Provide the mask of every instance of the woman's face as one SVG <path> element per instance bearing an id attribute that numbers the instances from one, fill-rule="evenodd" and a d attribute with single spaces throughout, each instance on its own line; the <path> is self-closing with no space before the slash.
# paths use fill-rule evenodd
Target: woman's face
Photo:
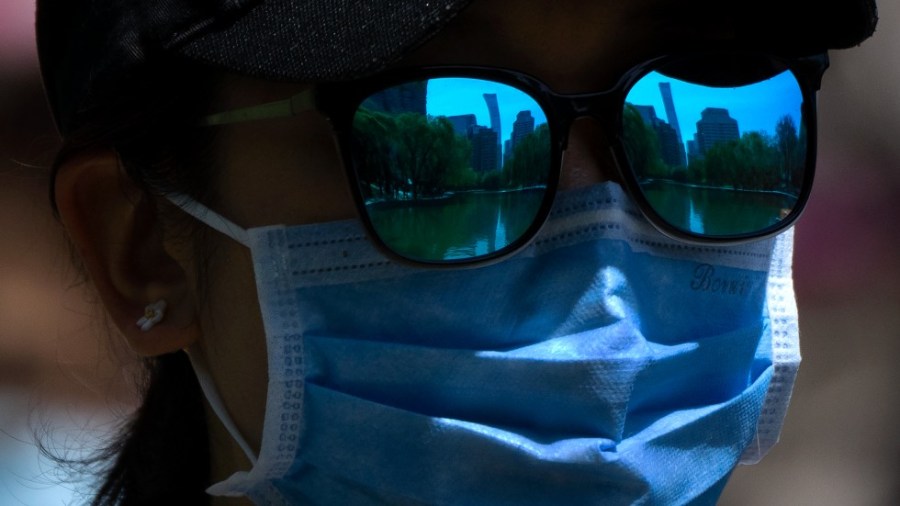
<path id="1" fill-rule="evenodd" d="M 499 0 L 477 0 L 436 37 L 398 63 L 397 67 L 431 64 L 466 64 L 503 67 L 531 73 L 559 92 L 599 91 L 611 87 L 626 70 L 646 59 L 669 51 L 672 47 L 728 42 L 730 35 L 725 23 L 672 24 L 652 6 L 661 1 L 591 2 L 572 0 L 522 0 L 513 4 Z M 302 224 L 352 218 L 356 215 L 348 184 L 327 120 L 313 111 L 297 117 L 238 124 L 220 128 L 218 144 L 221 162 L 214 181 L 212 208 L 244 228 L 276 224 Z M 204 277 L 194 285 L 205 284 L 205 297 L 195 296 L 202 332 L 199 345 L 205 349 L 212 375 L 239 429 L 255 448 L 259 447 L 266 399 L 267 371 L 265 335 L 257 301 L 250 250 L 228 238 L 212 232 L 210 261 Z M 604 132 L 588 119 L 577 121 L 571 130 L 561 174 L 562 190 L 618 178 Z M 215 108 L 225 110 L 283 99 L 297 93 L 303 86 L 265 82 L 236 77 L 228 79 Z M 215 482 L 238 468 L 249 468 L 239 449 L 215 421 L 211 431 Z M 187 267 L 192 261 L 186 257 L 180 260 Z"/>

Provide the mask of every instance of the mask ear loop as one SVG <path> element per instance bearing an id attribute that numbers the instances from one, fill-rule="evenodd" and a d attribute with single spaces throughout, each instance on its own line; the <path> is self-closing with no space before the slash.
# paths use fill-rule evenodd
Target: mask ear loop
<path id="1" fill-rule="evenodd" d="M 248 458 L 252 465 L 256 465 L 257 457 L 248 443 L 242 435 L 225 407 L 206 365 L 206 356 L 200 347 L 192 346 L 184 349 L 189 358 L 201 388 L 210 406 L 225 428 Z M 237 225 L 188 196 L 178 193 L 171 193 L 164 195 L 168 200 L 198 220 L 249 248 L 248 234 L 245 229 Z"/>
<path id="2" fill-rule="evenodd" d="M 168 200 L 181 209 L 203 223 L 249 248 L 249 236 L 247 230 L 239 226 L 188 196 L 178 193 L 169 193 L 165 195 Z"/>
<path id="3" fill-rule="evenodd" d="M 184 349 L 194 370 L 201 388 L 210 406 L 225 428 L 248 458 L 252 465 L 256 465 L 257 457 L 247 441 L 242 435 L 225 407 L 206 365 L 205 353 L 198 347 L 193 346 Z"/>

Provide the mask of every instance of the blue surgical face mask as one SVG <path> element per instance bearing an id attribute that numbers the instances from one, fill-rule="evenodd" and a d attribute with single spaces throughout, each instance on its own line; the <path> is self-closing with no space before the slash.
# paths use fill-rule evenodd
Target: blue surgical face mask
<path id="1" fill-rule="evenodd" d="M 796 312 L 790 275 L 791 233 L 757 243 L 727 247 L 693 246 L 669 240 L 650 227 L 615 183 L 559 194 L 552 215 L 534 242 L 514 257 L 487 267 L 457 270 L 430 270 L 393 264 L 370 245 L 358 221 L 242 229 L 187 198 L 172 197 L 190 213 L 251 248 L 269 355 L 268 401 L 258 459 L 231 422 L 199 355 L 191 356 L 209 401 L 255 464 L 208 489 L 212 495 L 247 495 L 258 504 L 713 504 L 738 461 L 757 461 L 777 439 L 799 361 Z"/>

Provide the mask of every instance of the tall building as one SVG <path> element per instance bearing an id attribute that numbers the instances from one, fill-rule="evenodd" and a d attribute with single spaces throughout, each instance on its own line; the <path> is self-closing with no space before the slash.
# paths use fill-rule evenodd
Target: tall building
<path id="1" fill-rule="evenodd" d="M 663 101 L 668 124 L 674 130 L 677 140 L 679 146 L 678 165 L 682 166 L 686 165 L 685 160 L 684 145 L 678 120 L 671 89 L 671 83 L 667 82 L 660 82 L 659 86 Z"/>
<path id="2" fill-rule="evenodd" d="M 416 81 L 405 84 L 389 88 L 372 96 L 364 102 L 364 106 L 369 109 L 387 113 L 396 114 L 408 112 L 412 112 L 424 115 L 426 114 L 427 81 Z"/>
<path id="3" fill-rule="evenodd" d="M 511 143 L 508 149 L 514 150 L 516 146 L 526 137 L 534 131 L 535 121 L 530 110 L 519 111 L 513 125 L 513 127 L 510 139 Z"/>
<path id="4" fill-rule="evenodd" d="M 683 145 L 679 142 L 676 131 L 667 123 L 657 117 L 654 106 L 642 105 L 636 105 L 634 106 L 640 115 L 645 125 L 651 127 L 655 133 L 659 142 L 660 148 L 660 155 L 664 163 L 670 167 L 685 167 L 685 157 Z"/>
<path id="5" fill-rule="evenodd" d="M 644 105 L 634 105 L 635 109 L 637 110 L 641 117 L 645 125 L 655 127 L 656 123 L 660 121 L 656 114 L 654 106 Z"/>
<path id="6" fill-rule="evenodd" d="M 480 173 L 495 170 L 499 167 L 498 153 L 497 146 L 498 142 L 496 133 L 491 129 L 478 125 L 474 125 L 470 128 L 468 137 L 471 143 L 472 149 L 472 154 L 471 165 L 473 170 Z"/>
<path id="7" fill-rule="evenodd" d="M 457 134 L 466 138 L 470 143 L 472 149 L 471 160 L 471 166 L 474 171 L 481 172 L 495 170 L 500 167 L 499 152 L 497 148 L 497 134 L 490 128 L 477 124 L 477 118 L 473 113 L 446 117 Z"/>
<path id="8" fill-rule="evenodd" d="M 740 135 L 738 123 L 735 119 L 731 118 L 728 110 L 723 108 L 716 108 L 711 107 L 704 109 L 701 113 L 701 119 L 696 123 L 697 129 L 695 137 L 698 152 L 702 155 L 704 153 L 716 143 L 739 139 Z"/>
<path id="9" fill-rule="evenodd" d="M 500 112 L 496 94 L 486 93 L 483 96 L 489 112 L 490 122 L 490 128 L 496 135 L 497 142 L 495 148 L 497 152 L 495 158 L 496 162 L 501 159 L 501 145 L 502 133 L 500 117 Z M 497 168 L 500 166 L 496 166 L 493 168 Z"/>
<path id="10" fill-rule="evenodd" d="M 687 143 L 688 160 L 690 164 L 692 161 L 702 159 L 702 155 L 700 152 L 695 136 L 695 140 L 688 140 Z"/>
<path id="11" fill-rule="evenodd" d="M 449 116 L 445 118 L 453 125 L 453 127 L 458 136 L 468 137 L 471 127 L 477 124 L 476 116 L 473 114 L 466 114 L 462 115 Z"/>

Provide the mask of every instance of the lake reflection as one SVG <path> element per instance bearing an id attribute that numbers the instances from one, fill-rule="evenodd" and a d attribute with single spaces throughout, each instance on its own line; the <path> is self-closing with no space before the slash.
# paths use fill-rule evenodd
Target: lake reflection
<path id="1" fill-rule="evenodd" d="M 757 232 L 774 225 L 790 214 L 797 202 L 797 197 L 777 192 L 745 191 L 722 188 L 699 187 L 664 181 L 645 182 L 641 186 L 652 207 L 668 222 L 683 230 L 713 236 L 737 235 Z"/>
<path id="2" fill-rule="evenodd" d="M 463 259 L 486 255 L 503 248 L 519 239 L 533 222 L 539 210 L 546 190 L 542 187 L 500 192 L 464 192 L 433 199 L 382 201 L 366 204 L 374 228 L 382 239 L 391 249 L 408 258 L 424 261 Z"/>

